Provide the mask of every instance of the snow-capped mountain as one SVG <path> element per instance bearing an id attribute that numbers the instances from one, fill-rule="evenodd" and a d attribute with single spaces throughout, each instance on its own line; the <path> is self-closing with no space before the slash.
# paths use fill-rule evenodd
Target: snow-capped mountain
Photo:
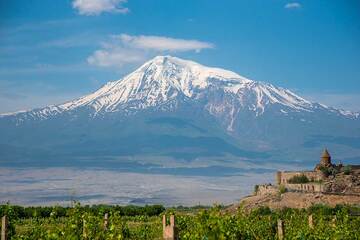
<path id="1" fill-rule="evenodd" d="M 264 157 L 263 152 L 275 152 L 276 157 L 287 156 L 290 147 L 293 153 L 304 153 L 304 149 L 309 147 L 320 148 L 324 145 L 335 145 L 342 151 L 351 148 L 356 148 L 347 158 L 360 153 L 355 143 L 360 135 L 353 130 L 360 127 L 358 114 L 325 106 L 319 103 L 311 102 L 286 89 L 248 79 L 228 70 L 207 67 L 194 62 L 169 56 L 158 56 L 144 64 L 136 70 L 119 80 L 108 83 L 95 92 L 72 101 L 39 109 L 0 115 L 0 129 L 3 133 L 0 139 L 0 148 L 10 156 L 14 157 L 9 148 L 25 153 L 34 151 L 49 154 L 49 149 L 58 148 L 57 155 L 69 154 L 79 156 L 93 156 L 94 152 L 111 156 L 158 155 L 182 158 L 190 151 L 192 159 L 206 156 L 210 157 L 230 155 L 246 159 Z M 34 158 L 31 153 L 28 158 Z"/>
<path id="2" fill-rule="evenodd" d="M 35 110 L 2 115 L 5 116 L 16 116 L 20 119 L 24 120 L 29 117 L 43 119 L 68 111 L 73 111 L 84 108 L 90 110 L 90 116 L 102 115 L 108 113 L 120 111 L 124 113 L 135 112 L 138 110 L 177 104 L 176 103 L 181 100 L 196 101 L 202 99 L 211 91 L 220 91 L 227 95 L 231 96 L 234 102 L 233 109 L 238 107 L 253 111 L 257 116 L 263 114 L 268 105 L 280 105 L 288 110 L 280 110 L 283 114 L 287 114 L 287 111 L 306 111 L 311 112 L 317 109 L 328 109 L 339 114 L 350 117 L 357 117 L 357 114 L 329 108 L 323 105 L 312 103 L 300 97 L 288 90 L 276 87 L 270 84 L 250 80 L 235 73 L 224 69 L 207 67 L 194 62 L 169 56 L 158 56 L 144 64 L 138 69 L 121 79 L 113 82 L 109 82 L 101 88 L 93 93 L 72 101 L 58 105 Z M 226 106 L 209 105 L 207 108 L 209 112 L 215 114 L 223 109 Z"/>

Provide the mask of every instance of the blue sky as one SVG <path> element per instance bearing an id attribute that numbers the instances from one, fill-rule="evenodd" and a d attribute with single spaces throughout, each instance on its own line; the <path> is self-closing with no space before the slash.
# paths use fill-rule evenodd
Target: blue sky
<path id="1" fill-rule="evenodd" d="M 61 1 L 47 0 L 0 0 L 0 113 L 55 104 L 83 95 L 95 90 L 108 81 L 118 79 L 154 56 L 167 54 L 197 61 L 205 65 L 221 67 L 231 70 L 251 79 L 267 82 L 290 89 L 303 96 L 326 104 L 353 110 L 360 111 L 360 1 L 305 0 L 301 1 L 261 0 L 242 1 L 174 0 L 65 0 Z"/>

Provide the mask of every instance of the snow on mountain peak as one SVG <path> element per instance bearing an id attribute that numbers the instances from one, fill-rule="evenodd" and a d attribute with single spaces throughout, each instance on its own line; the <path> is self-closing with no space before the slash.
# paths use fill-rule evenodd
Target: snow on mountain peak
<path id="1" fill-rule="evenodd" d="M 188 60 L 181 59 L 176 57 L 168 56 L 157 56 L 140 67 L 140 69 L 146 68 L 150 65 L 164 66 L 162 67 L 167 70 L 174 69 L 182 69 L 190 72 L 194 75 L 199 77 L 193 80 L 197 80 L 199 79 L 203 81 L 207 78 L 216 77 L 220 79 L 236 79 L 240 81 L 246 82 L 250 82 L 250 80 L 243 77 L 234 72 L 218 68 L 204 66 L 198 63 Z"/>
<path id="2" fill-rule="evenodd" d="M 238 108 L 247 109 L 255 112 L 257 116 L 263 114 L 267 106 L 276 104 L 287 109 L 279 112 L 285 114 L 289 111 L 302 111 L 313 112 L 317 107 L 324 108 L 319 104 L 314 104 L 300 97 L 288 90 L 276 87 L 270 84 L 253 81 L 241 76 L 234 72 L 218 68 L 207 67 L 195 62 L 170 56 L 158 56 L 145 63 L 133 72 L 129 74 L 117 81 L 109 82 L 95 92 L 80 98 L 60 105 L 47 107 L 23 113 L 17 113 L 36 118 L 45 119 L 49 116 L 56 115 L 63 112 L 84 108 L 88 109 L 93 112 L 93 117 L 100 113 L 122 111 L 126 112 L 154 107 L 158 107 L 167 104 L 176 104 L 178 99 L 185 99 L 194 100 L 206 96 L 209 91 L 220 91 L 234 100 L 230 103 L 233 114 L 240 109 Z M 208 106 L 210 113 L 222 112 L 227 110 L 226 106 L 220 103 L 212 106 Z M 348 116 L 350 114 L 336 110 L 340 114 L 344 116 Z"/>
<path id="3" fill-rule="evenodd" d="M 157 56 L 144 64 L 136 70 L 118 81 L 110 82 L 92 94 L 88 95 L 77 100 L 66 103 L 59 107 L 66 109 L 73 109 L 77 107 L 87 105 L 93 107 L 97 112 L 102 111 L 117 111 L 122 104 L 132 104 L 132 107 L 141 109 L 161 104 L 175 98 L 180 95 L 190 98 L 194 97 L 194 93 L 213 85 L 218 81 L 221 82 L 228 91 L 237 91 L 240 85 L 253 82 L 233 72 L 217 68 L 210 68 L 191 61 L 169 56 Z"/>

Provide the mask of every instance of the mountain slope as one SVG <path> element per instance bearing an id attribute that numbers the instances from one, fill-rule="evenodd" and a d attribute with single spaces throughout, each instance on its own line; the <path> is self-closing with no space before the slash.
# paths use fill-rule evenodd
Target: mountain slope
<path id="1" fill-rule="evenodd" d="M 335 147 L 345 159 L 360 156 L 356 143 L 360 135 L 359 115 L 308 101 L 288 90 L 265 83 L 249 80 L 233 72 L 217 68 L 210 68 L 194 62 L 168 56 L 158 56 L 144 64 L 136 70 L 118 81 L 110 82 L 93 93 L 63 104 L 27 111 L 0 115 L 0 129 L 3 133 L 0 139 L 0 148 L 4 149 L 0 160 L 10 164 L 16 159 L 43 159 L 46 163 L 48 159 L 99 158 L 106 156 L 136 159 L 153 158 L 160 156 L 171 159 L 182 159 L 193 160 L 212 157 L 219 165 L 227 158 L 232 158 L 235 165 L 242 160 L 261 161 L 265 158 L 276 159 L 283 161 L 300 157 L 302 161 L 311 156 L 308 152 L 326 145 Z M 17 149 L 15 154 L 7 149 Z"/>

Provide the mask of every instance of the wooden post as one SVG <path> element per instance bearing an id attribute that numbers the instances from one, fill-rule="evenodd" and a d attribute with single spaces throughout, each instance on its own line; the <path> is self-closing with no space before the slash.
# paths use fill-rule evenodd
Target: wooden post
<path id="1" fill-rule="evenodd" d="M 174 215 L 170 215 L 170 225 L 167 225 L 166 222 L 166 215 L 163 215 L 163 239 L 166 240 L 178 240 L 178 232 L 175 223 L 175 217 Z"/>
<path id="2" fill-rule="evenodd" d="M 1 240 L 7 240 L 7 234 L 8 220 L 6 215 L 2 217 L 2 221 L 1 236 Z"/>
<path id="3" fill-rule="evenodd" d="M 109 221 L 108 217 L 108 213 L 105 213 L 104 218 L 104 230 L 107 230 L 108 228 Z"/>
<path id="4" fill-rule="evenodd" d="M 86 224 L 86 220 L 84 218 L 83 221 L 83 239 L 88 239 L 88 236 Z"/>
<path id="5" fill-rule="evenodd" d="M 337 221 L 336 215 L 335 215 L 332 220 L 331 223 L 332 227 L 336 227 L 336 219 Z"/>
<path id="6" fill-rule="evenodd" d="M 278 235 L 278 239 L 281 240 L 285 237 L 284 236 L 283 221 L 280 219 L 278 219 L 277 226 L 278 232 L 277 230 Z"/>
<path id="7" fill-rule="evenodd" d="M 170 226 L 174 226 L 175 228 L 175 216 L 174 215 L 170 215 Z"/>
<path id="8" fill-rule="evenodd" d="M 312 214 L 308 216 L 308 223 L 310 228 L 313 229 L 314 229 L 313 216 Z"/>

